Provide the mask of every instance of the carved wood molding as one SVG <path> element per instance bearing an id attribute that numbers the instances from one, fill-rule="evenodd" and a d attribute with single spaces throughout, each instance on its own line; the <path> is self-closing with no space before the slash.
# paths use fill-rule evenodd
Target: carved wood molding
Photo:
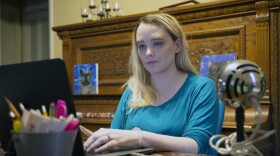
<path id="1" fill-rule="evenodd" d="M 63 42 L 68 42 L 66 41 L 70 40 L 70 36 L 69 31 L 63 31 L 61 32 L 57 32 L 58 35 L 61 40 L 63 40 Z"/>
<path id="2" fill-rule="evenodd" d="M 270 49 L 269 24 L 269 2 L 267 1 L 257 1 L 255 7 L 256 5 L 256 48 L 257 56 L 259 56 L 257 60 L 258 60 L 257 64 L 261 67 L 264 73 L 268 73 L 264 76 L 266 76 L 267 84 L 267 89 L 270 85 L 270 80 L 268 76 L 270 71 L 269 66 L 268 64 L 270 59 L 270 55 L 269 53 Z"/>
<path id="3" fill-rule="evenodd" d="M 273 10 L 277 11 L 278 10 L 279 12 L 280 6 L 280 1 L 279 0 L 275 0 L 273 1 L 269 1 L 269 7 L 271 11 L 275 11 Z"/>
<path id="4" fill-rule="evenodd" d="M 228 18 L 232 17 L 239 16 L 251 15 L 255 13 L 255 2 L 251 0 L 245 0 L 248 2 L 242 2 L 232 1 L 225 3 L 224 3 L 223 7 L 221 7 L 219 2 L 215 2 L 211 5 L 204 6 L 204 4 L 199 4 L 193 7 L 187 6 L 183 7 L 180 9 L 176 8 L 172 9 L 166 9 L 164 12 L 171 14 L 176 16 L 176 17 L 180 22 L 184 24 L 188 23 L 199 22 L 207 21 L 211 20 Z M 242 3 L 242 5 L 236 6 L 238 3 Z"/>
<path id="5" fill-rule="evenodd" d="M 241 5 L 237 7 L 230 3 L 228 7 L 224 6 L 223 8 L 218 8 L 218 9 L 214 7 L 204 8 L 206 9 L 210 9 L 210 12 L 209 10 L 205 10 L 195 9 L 194 10 L 185 8 L 185 10 L 183 11 L 178 11 L 176 8 L 176 11 L 172 11 L 172 9 L 168 10 L 166 10 L 166 13 L 170 13 L 176 15 L 176 17 L 180 22 L 185 24 L 188 23 L 199 22 L 211 20 L 228 18 L 238 16 L 242 16 L 255 14 L 257 9 L 259 15 L 258 20 L 263 20 L 263 19 L 267 20 L 265 16 L 266 11 L 260 11 L 266 7 L 271 11 L 279 11 L 280 7 L 280 2 L 279 2 L 271 0 L 269 1 L 260 1 L 255 3 L 255 1 L 250 1 L 246 4 Z M 184 13 L 187 12 L 191 12 L 187 14 Z M 181 15 L 179 14 L 184 14 L 185 15 Z"/>
<path id="6" fill-rule="evenodd" d="M 136 20 L 135 22 L 132 22 L 120 24 L 100 25 L 99 26 L 94 24 L 94 22 L 92 22 L 92 26 L 87 27 L 85 28 L 81 28 L 72 30 L 68 30 L 59 32 L 57 32 L 58 36 L 62 39 L 63 39 L 67 38 L 65 36 L 75 37 L 79 37 L 93 35 L 101 35 L 108 34 L 116 32 L 127 31 L 132 31 L 136 24 Z"/>
<path id="7" fill-rule="evenodd" d="M 272 116 L 272 120 L 273 128 L 277 130 L 276 131 L 277 135 L 278 135 L 274 141 L 274 148 L 275 150 L 274 155 L 280 155 L 280 151 L 278 147 L 279 147 L 280 139 L 279 134 L 280 136 L 280 126 L 279 122 L 280 118 L 280 108 L 279 104 L 280 100 L 280 89 L 279 85 L 280 79 L 280 65 L 279 60 L 280 58 L 279 53 L 280 49 L 279 44 L 279 33 L 271 33 L 271 49 L 272 49 L 270 58 L 271 62 L 271 75 L 270 79 L 271 85 L 271 94 L 272 106 L 273 110 L 271 111 L 273 115 Z M 274 13 L 272 14 L 271 15 L 272 19 L 271 28 L 273 32 L 279 32 L 279 25 L 280 17 L 279 13 Z"/>
<path id="8" fill-rule="evenodd" d="M 214 37 L 221 36 L 234 35 L 238 34 L 242 36 L 239 37 L 243 37 L 244 40 L 245 38 L 244 34 L 245 30 L 245 26 L 239 26 L 237 27 L 231 27 L 216 29 L 206 30 L 194 32 L 188 33 L 187 32 L 186 37 L 189 39 L 195 39 L 199 38 Z"/>
<path id="9" fill-rule="evenodd" d="M 76 58 L 77 57 L 76 61 L 72 63 L 74 64 L 89 63 L 98 63 L 99 65 L 99 69 L 100 85 L 110 85 L 108 84 L 117 85 L 121 85 L 125 83 L 127 79 L 119 79 L 118 81 L 114 81 L 109 79 L 106 79 L 106 77 L 111 76 L 126 75 L 128 78 L 129 74 L 127 68 L 128 70 L 128 61 L 130 54 L 130 50 L 123 51 L 123 48 L 119 49 L 116 47 L 125 47 L 130 46 L 131 42 L 131 40 L 121 40 L 117 41 L 113 41 L 89 44 L 85 45 L 81 45 L 75 49 L 77 50 L 72 52 Z M 107 51 L 106 53 L 102 53 L 104 50 L 104 48 L 108 49 L 109 48 L 113 48 L 116 50 L 112 51 Z M 91 53 L 87 54 L 83 54 L 87 51 L 91 51 Z M 94 54 L 99 53 L 98 56 Z"/>
<path id="10" fill-rule="evenodd" d="M 232 44 L 225 41 L 217 40 L 219 41 L 213 41 L 212 46 L 200 44 L 195 47 L 197 49 L 192 49 L 190 52 L 190 57 L 193 58 L 197 58 L 197 60 L 192 60 L 195 62 L 193 62 L 197 69 L 200 63 L 200 57 L 204 55 L 226 54 L 229 53 L 237 53 L 239 59 L 245 59 L 246 49 L 246 37 L 245 33 L 246 29 L 246 26 L 240 26 L 236 27 L 233 27 L 218 29 L 207 30 L 194 32 L 186 34 L 186 35 L 189 40 L 190 41 L 198 39 L 211 38 L 217 37 L 226 36 L 238 35 L 239 43 L 238 51 L 236 50 Z"/>
<path id="11" fill-rule="evenodd" d="M 269 2 L 267 1 L 258 1 L 260 2 L 256 2 L 256 21 L 257 23 L 261 23 L 265 25 L 269 24 L 268 23 L 269 17 Z"/>
<path id="12" fill-rule="evenodd" d="M 131 39 L 126 39 L 122 40 L 112 41 L 101 42 L 89 44 L 85 44 L 79 47 L 79 48 L 83 50 L 96 49 L 107 47 L 109 46 L 110 47 L 124 46 L 132 44 L 131 43 Z"/>

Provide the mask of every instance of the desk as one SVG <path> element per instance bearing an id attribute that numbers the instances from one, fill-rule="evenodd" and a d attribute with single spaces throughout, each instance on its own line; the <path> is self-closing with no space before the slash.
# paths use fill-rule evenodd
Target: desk
<path id="1" fill-rule="evenodd" d="M 186 153 L 174 152 L 161 152 L 152 154 L 154 156 L 199 156 L 199 154 L 190 154 Z M 205 154 L 204 156 L 206 156 Z"/>
<path id="2" fill-rule="evenodd" d="M 180 153 L 178 152 L 155 152 L 157 153 L 147 154 L 145 155 L 160 156 L 196 156 L 198 155 L 194 154 Z M 0 149 L 0 156 L 13 156 L 8 154 L 1 148 Z M 131 154 L 131 156 L 144 156 L 144 154 Z"/>

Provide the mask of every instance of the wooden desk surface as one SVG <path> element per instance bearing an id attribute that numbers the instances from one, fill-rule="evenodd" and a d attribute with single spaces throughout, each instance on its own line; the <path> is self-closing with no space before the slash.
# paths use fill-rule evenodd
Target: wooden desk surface
<path id="1" fill-rule="evenodd" d="M 151 154 L 154 156 L 199 156 L 199 154 L 190 154 L 186 153 L 174 152 L 158 152 L 160 153 Z"/>

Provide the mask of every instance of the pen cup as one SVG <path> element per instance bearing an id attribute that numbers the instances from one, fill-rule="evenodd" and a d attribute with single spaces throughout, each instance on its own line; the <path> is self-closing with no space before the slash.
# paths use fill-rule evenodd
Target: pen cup
<path id="1" fill-rule="evenodd" d="M 73 131 L 72 131 L 57 133 L 17 133 L 19 134 L 14 133 L 12 139 L 13 137 L 14 144 L 17 154 L 17 156 L 72 156 L 73 149 L 77 133 L 77 130 Z"/>

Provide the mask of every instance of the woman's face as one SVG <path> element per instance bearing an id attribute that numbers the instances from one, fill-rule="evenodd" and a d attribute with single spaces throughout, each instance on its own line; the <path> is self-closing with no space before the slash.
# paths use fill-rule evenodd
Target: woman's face
<path id="1" fill-rule="evenodd" d="M 175 60 L 175 54 L 180 52 L 181 48 L 181 44 L 180 39 L 173 41 L 171 37 L 167 31 L 161 27 L 156 25 L 152 24 L 141 23 L 138 28 L 136 34 L 136 39 L 138 51 L 138 54 L 146 70 L 151 73 L 151 75 L 157 74 L 161 74 L 171 72 L 178 69 L 176 69 Z"/>

